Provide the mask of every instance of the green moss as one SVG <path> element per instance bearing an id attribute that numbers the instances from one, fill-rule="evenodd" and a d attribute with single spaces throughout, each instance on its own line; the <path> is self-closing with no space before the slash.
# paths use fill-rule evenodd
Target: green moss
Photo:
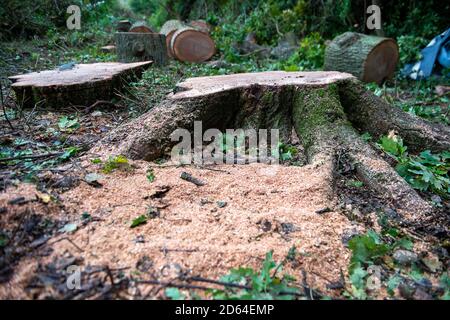
<path id="1" fill-rule="evenodd" d="M 328 134 L 332 135 L 343 125 L 348 124 L 342 107 L 339 98 L 337 85 L 333 84 L 323 88 L 302 88 L 294 91 L 293 100 L 293 115 L 294 125 L 306 148 L 314 143 L 313 138 L 319 129 L 322 131 L 326 130 Z"/>

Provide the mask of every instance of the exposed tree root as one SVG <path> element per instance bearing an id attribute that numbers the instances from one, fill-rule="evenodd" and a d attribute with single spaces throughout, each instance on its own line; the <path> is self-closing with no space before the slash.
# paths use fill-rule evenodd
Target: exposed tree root
<path id="1" fill-rule="evenodd" d="M 341 83 L 339 90 L 342 105 L 350 121 L 357 127 L 372 134 L 377 137 L 394 129 L 403 139 L 411 150 L 420 151 L 425 148 L 436 151 L 450 150 L 450 127 L 443 124 L 434 123 L 414 116 L 388 104 L 387 102 L 367 91 L 361 83 L 353 79 Z"/>
<path id="2" fill-rule="evenodd" d="M 199 78 L 189 79 L 178 86 L 176 93 L 172 94 L 160 105 L 138 119 L 117 129 L 101 142 L 100 147 L 119 145 L 114 151 L 135 159 L 153 160 L 169 152 L 171 147 L 176 143 L 170 140 L 171 133 L 178 128 L 193 130 L 194 121 L 202 121 L 203 129 L 216 128 L 223 131 L 228 128 L 279 129 L 282 141 L 288 141 L 293 125 L 304 146 L 310 163 L 329 173 L 331 187 L 332 186 L 337 155 L 344 154 L 353 162 L 359 176 L 367 185 L 387 199 L 410 218 L 416 219 L 431 210 L 430 205 L 419 196 L 371 146 L 360 137 L 353 125 L 376 136 L 386 133 L 391 130 L 396 130 L 413 149 L 426 148 L 433 150 L 450 149 L 450 128 L 433 124 L 417 118 L 391 106 L 364 89 L 363 85 L 350 75 L 336 72 L 289 73 L 281 72 L 267 72 L 263 73 Z"/>

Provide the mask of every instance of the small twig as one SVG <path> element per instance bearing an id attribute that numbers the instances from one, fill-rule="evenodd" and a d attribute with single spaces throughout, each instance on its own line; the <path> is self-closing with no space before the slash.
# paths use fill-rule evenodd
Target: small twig
<path id="1" fill-rule="evenodd" d="M 56 240 L 50 243 L 47 243 L 47 245 L 51 245 L 55 244 L 64 240 L 66 240 L 70 243 L 80 252 L 84 252 L 84 250 L 77 245 L 70 239 L 67 237 L 63 237 L 61 238 Z"/>
<path id="2" fill-rule="evenodd" d="M 202 286 L 187 284 L 177 284 L 169 282 L 163 282 L 156 280 L 141 280 L 134 282 L 137 284 L 143 284 L 158 285 L 166 287 L 171 287 L 183 289 L 190 289 L 209 290 L 214 290 L 214 288 L 213 288 Z"/>
<path id="3" fill-rule="evenodd" d="M 164 255 L 165 255 L 170 252 L 185 252 L 189 253 L 194 252 L 198 252 L 199 250 L 198 248 L 192 249 L 171 249 L 164 247 L 159 249 L 161 250 L 160 251 L 164 253 Z"/>
<path id="4" fill-rule="evenodd" d="M 190 174 L 186 172 L 182 172 L 180 178 L 184 180 L 192 183 L 196 185 L 197 186 L 204 186 L 205 184 L 204 182 L 194 177 Z"/>
<path id="5" fill-rule="evenodd" d="M 3 112 L 5 119 L 13 132 L 15 129 L 9 119 L 7 115 L 5 104 L 5 102 L 3 94 L 3 87 L 1 81 L 0 84 L 0 96 Z"/>
<path id="6" fill-rule="evenodd" d="M 99 105 L 107 105 L 118 108 L 118 105 L 115 104 L 109 101 L 103 100 L 99 100 L 97 101 L 91 105 L 87 107 L 84 111 L 86 113 L 88 113 L 93 109 Z"/>
<path id="7" fill-rule="evenodd" d="M 42 154 L 34 155 L 24 155 L 13 157 L 0 158 L 0 162 L 6 162 L 16 160 L 31 159 L 35 159 L 49 157 L 53 157 L 58 156 L 63 154 L 63 152 L 55 152 L 51 153 Z"/>
<path id="8" fill-rule="evenodd" d="M 107 267 L 106 265 L 104 270 L 109 278 L 111 282 L 111 285 L 114 286 L 115 286 L 114 278 L 110 269 L 108 266 Z"/>

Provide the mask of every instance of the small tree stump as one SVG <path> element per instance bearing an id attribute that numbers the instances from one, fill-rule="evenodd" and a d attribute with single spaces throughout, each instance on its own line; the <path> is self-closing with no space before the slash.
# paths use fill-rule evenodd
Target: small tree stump
<path id="1" fill-rule="evenodd" d="M 116 39 L 117 53 L 119 61 L 122 62 L 153 61 L 155 65 L 160 66 L 167 64 L 167 49 L 164 35 L 156 33 L 143 33 L 121 32 L 115 35 Z"/>
<path id="2" fill-rule="evenodd" d="M 168 55 L 169 57 L 173 57 L 173 52 L 171 51 L 171 47 L 170 45 L 173 34 L 179 29 L 186 27 L 186 25 L 180 21 L 178 20 L 169 20 L 165 22 L 160 31 L 160 33 L 165 35 L 166 37 L 166 43 Z"/>
<path id="3" fill-rule="evenodd" d="M 379 84 L 392 77 L 395 71 L 399 56 L 399 52 L 397 44 L 393 39 L 367 35 L 350 32 L 346 32 L 333 40 L 326 49 L 325 56 L 324 70 L 330 70 L 346 72 L 350 73 L 355 76 L 360 80 L 366 82 L 375 82 Z"/>
<path id="4" fill-rule="evenodd" d="M 140 21 L 135 23 L 129 28 L 128 32 L 141 33 L 154 33 L 154 31 L 145 23 L 147 22 Z"/>
<path id="5" fill-rule="evenodd" d="M 174 33 L 171 40 L 170 47 L 174 57 L 179 60 L 185 62 L 203 62 L 208 60 L 215 54 L 215 43 L 208 34 L 190 27 L 184 27 L 186 28 L 179 29 Z"/>
<path id="6" fill-rule="evenodd" d="M 38 103 L 42 103 L 48 106 L 55 107 L 62 107 L 70 105 L 77 105 L 88 106 L 99 100 L 109 100 L 114 97 L 114 92 L 120 89 L 129 81 L 140 77 L 143 71 L 151 65 L 151 62 L 140 62 L 131 64 L 115 63 L 106 63 L 80 64 L 76 65 L 71 69 L 62 71 L 58 69 L 32 73 L 15 76 L 9 78 L 13 83 L 11 87 L 14 91 L 18 102 L 25 107 L 32 107 Z"/>

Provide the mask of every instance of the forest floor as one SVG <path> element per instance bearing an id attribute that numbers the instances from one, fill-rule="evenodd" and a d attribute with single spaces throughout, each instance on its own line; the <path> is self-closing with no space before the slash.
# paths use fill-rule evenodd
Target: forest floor
<path id="1" fill-rule="evenodd" d="M 171 86 L 183 77 L 211 72 L 211 66 L 187 67 L 174 63 L 162 72 L 149 70 L 143 80 L 151 78 L 152 88 L 146 83 L 135 84 L 128 94 L 118 96 L 114 107 L 101 105 L 91 110 L 85 107 L 63 106 L 57 110 L 22 110 L 13 103 L 6 80 L 2 79 L 5 107 L 0 130 L 1 159 L 11 158 L 0 163 L 0 298 L 143 298 L 218 297 L 222 294 L 236 294 L 238 289 L 256 298 L 257 288 L 235 288 L 216 282 L 233 268 L 247 267 L 263 274 L 268 252 L 272 251 L 274 261 L 281 262 L 279 268 L 269 267 L 270 276 L 285 289 L 299 289 L 299 298 L 397 298 L 430 299 L 448 297 L 450 284 L 448 272 L 449 226 L 448 212 L 450 207 L 448 200 L 441 197 L 427 225 L 404 224 L 400 213 L 358 180 L 351 165 L 343 158 L 339 164 L 335 186 L 312 166 L 305 163 L 301 145 L 295 144 L 296 154 L 277 167 L 262 164 L 206 166 L 175 166 L 163 159 L 154 163 L 116 158 L 99 158 L 89 152 L 90 147 L 109 131 L 149 108 L 171 90 Z M 434 94 L 435 83 L 405 89 L 396 85 L 375 90 L 393 103 L 411 106 L 412 112 L 428 118 L 448 121 L 448 96 Z M 44 46 L 19 47 L 12 53 L 5 44 L 0 49 L 5 60 L 0 66 L 2 76 L 54 66 L 63 54 L 59 51 L 47 51 Z M 66 286 L 67 266 L 82 267 L 81 289 L 71 290 Z M 375 274 L 379 285 L 370 286 L 371 276 L 366 269 L 354 270 L 355 261 L 381 267 Z M 202 186 L 197 186 L 180 178 L 184 171 L 206 183 Z M 437 202 L 435 194 L 423 193 L 426 199 Z M 178 296 L 166 289 L 173 287 L 182 289 Z M 104 55 L 101 61 L 113 58 Z M 214 293 L 207 288 L 221 289 Z M 333 189 L 338 196 L 331 197 Z"/>

